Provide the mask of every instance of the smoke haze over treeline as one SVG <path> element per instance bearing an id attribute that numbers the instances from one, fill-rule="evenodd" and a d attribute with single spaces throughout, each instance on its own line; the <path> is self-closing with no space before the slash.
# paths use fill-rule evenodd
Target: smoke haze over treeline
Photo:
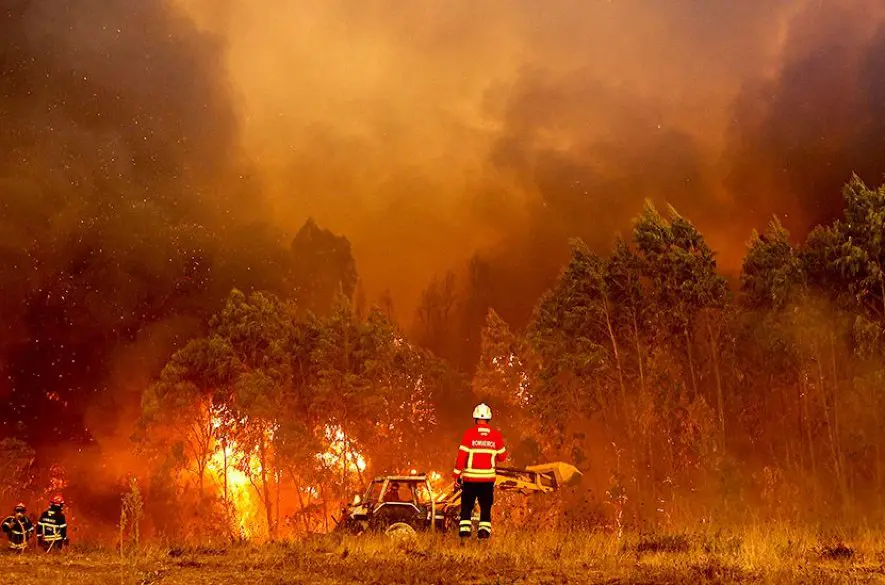
<path id="1" fill-rule="evenodd" d="M 453 270 L 460 294 L 482 296 L 470 321 L 472 352 L 455 356 L 462 370 L 472 367 L 486 308 L 494 306 L 509 323 L 521 328 L 568 258 L 568 238 L 579 235 L 592 249 L 607 250 L 617 233 L 627 231 L 645 199 L 672 204 L 703 231 L 725 274 L 737 276 L 750 232 L 778 214 L 796 238 L 842 212 L 841 186 L 855 171 L 870 184 L 880 184 L 885 168 L 885 6 L 877 0 L 678 1 L 665 3 L 635 0 L 480 3 L 352 1 L 309 2 L 221 0 L 8 0 L 0 10 L 0 398 L 7 406 L 0 436 L 19 436 L 44 449 L 76 449 L 102 438 L 127 438 L 144 387 L 174 349 L 199 332 L 233 287 L 284 292 L 291 281 L 293 237 L 309 217 L 350 241 L 366 303 L 388 303 L 401 326 L 411 330 L 430 283 Z M 489 283 L 484 293 L 468 290 L 471 274 Z"/>

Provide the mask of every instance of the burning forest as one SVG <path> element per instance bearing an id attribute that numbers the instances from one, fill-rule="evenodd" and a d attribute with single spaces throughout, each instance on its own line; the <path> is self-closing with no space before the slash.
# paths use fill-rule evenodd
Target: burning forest
<path id="1" fill-rule="evenodd" d="M 320 542 L 346 559 L 373 556 L 340 533 L 397 526 L 432 563 L 463 563 L 466 553 L 445 552 L 464 486 L 459 442 L 478 403 L 489 406 L 507 449 L 485 434 L 476 439 L 497 497 L 494 521 L 504 543 L 527 530 L 545 532 L 525 553 L 538 565 L 569 534 L 620 568 L 623 551 L 700 551 L 754 579 L 763 570 L 722 542 L 691 540 L 698 530 L 733 531 L 742 540 L 762 526 L 816 535 L 815 553 L 837 561 L 852 536 L 873 556 L 871 532 L 885 522 L 880 496 L 885 479 L 885 185 L 885 7 L 877 0 L 649 3 L 636 0 L 459 5 L 433 0 L 396 5 L 380 2 L 12 0 L 0 9 L 0 502 L 12 513 L 2 524 L 11 541 L 30 538 L 21 503 L 41 536 L 85 550 L 207 547 L 225 551 Z M 578 568 L 589 549 L 558 551 Z"/>

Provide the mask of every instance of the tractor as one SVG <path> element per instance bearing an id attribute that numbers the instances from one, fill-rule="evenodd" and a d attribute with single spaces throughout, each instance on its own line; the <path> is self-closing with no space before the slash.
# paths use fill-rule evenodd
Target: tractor
<path id="1" fill-rule="evenodd" d="M 419 531 L 445 531 L 458 526 L 462 493 L 454 483 L 441 494 L 434 493 L 427 474 L 414 473 L 406 475 L 389 475 L 374 477 L 362 496 L 355 496 L 353 502 L 344 508 L 336 530 L 359 534 L 365 532 L 380 532 L 397 536 L 411 535 Z M 496 469 L 496 489 L 524 494 L 548 493 L 558 489 L 571 482 L 582 474 L 574 466 L 560 462 L 525 467 L 524 469 L 504 467 Z"/>

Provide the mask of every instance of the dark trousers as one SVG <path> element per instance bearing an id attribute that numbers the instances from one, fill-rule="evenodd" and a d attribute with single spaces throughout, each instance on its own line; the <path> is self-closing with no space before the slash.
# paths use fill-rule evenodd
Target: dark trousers
<path id="1" fill-rule="evenodd" d="M 478 533 L 478 538 L 488 538 L 491 533 L 491 511 L 494 500 L 494 482 L 473 482 L 465 481 L 462 488 L 459 533 L 461 537 L 470 537 L 472 532 L 472 515 L 475 504 L 478 500 L 480 508 L 480 519 Z"/>

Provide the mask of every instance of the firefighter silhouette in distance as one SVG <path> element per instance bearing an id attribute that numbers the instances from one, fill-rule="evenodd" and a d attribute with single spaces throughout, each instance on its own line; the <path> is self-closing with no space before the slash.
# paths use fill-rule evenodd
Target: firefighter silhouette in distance
<path id="1" fill-rule="evenodd" d="M 475 504 L 479 502 L 480 516 L 477 533 L 479 539 L 488 539 L 492 533 L 491 512 L 494 501 L 494 490 L 496 479 L 496 464 L 504 462 L 507 456 L 502 434 L 488 424 L 492 417 L 491 409 L 484 403 L 476 406 L 473 412 L 474 426 L 465 432 L 460 445 L 453 475 L 457 486 L 462 490 L 459 529 L 459 537 L 470 538 L 473 528 L 472 515 Z"/>
<path id="2" fill-rule="evenodd" d="M 9 549 L 16 552 L 23 552 L 27 547 L 28 540 L 33 536 L 34 530 L 34 526 L 27 514 L 25 503 L 20 503 L 14 507 L 14 514 L 3 520 L 2 529 L 7 536 L 9 543 Z"/>

